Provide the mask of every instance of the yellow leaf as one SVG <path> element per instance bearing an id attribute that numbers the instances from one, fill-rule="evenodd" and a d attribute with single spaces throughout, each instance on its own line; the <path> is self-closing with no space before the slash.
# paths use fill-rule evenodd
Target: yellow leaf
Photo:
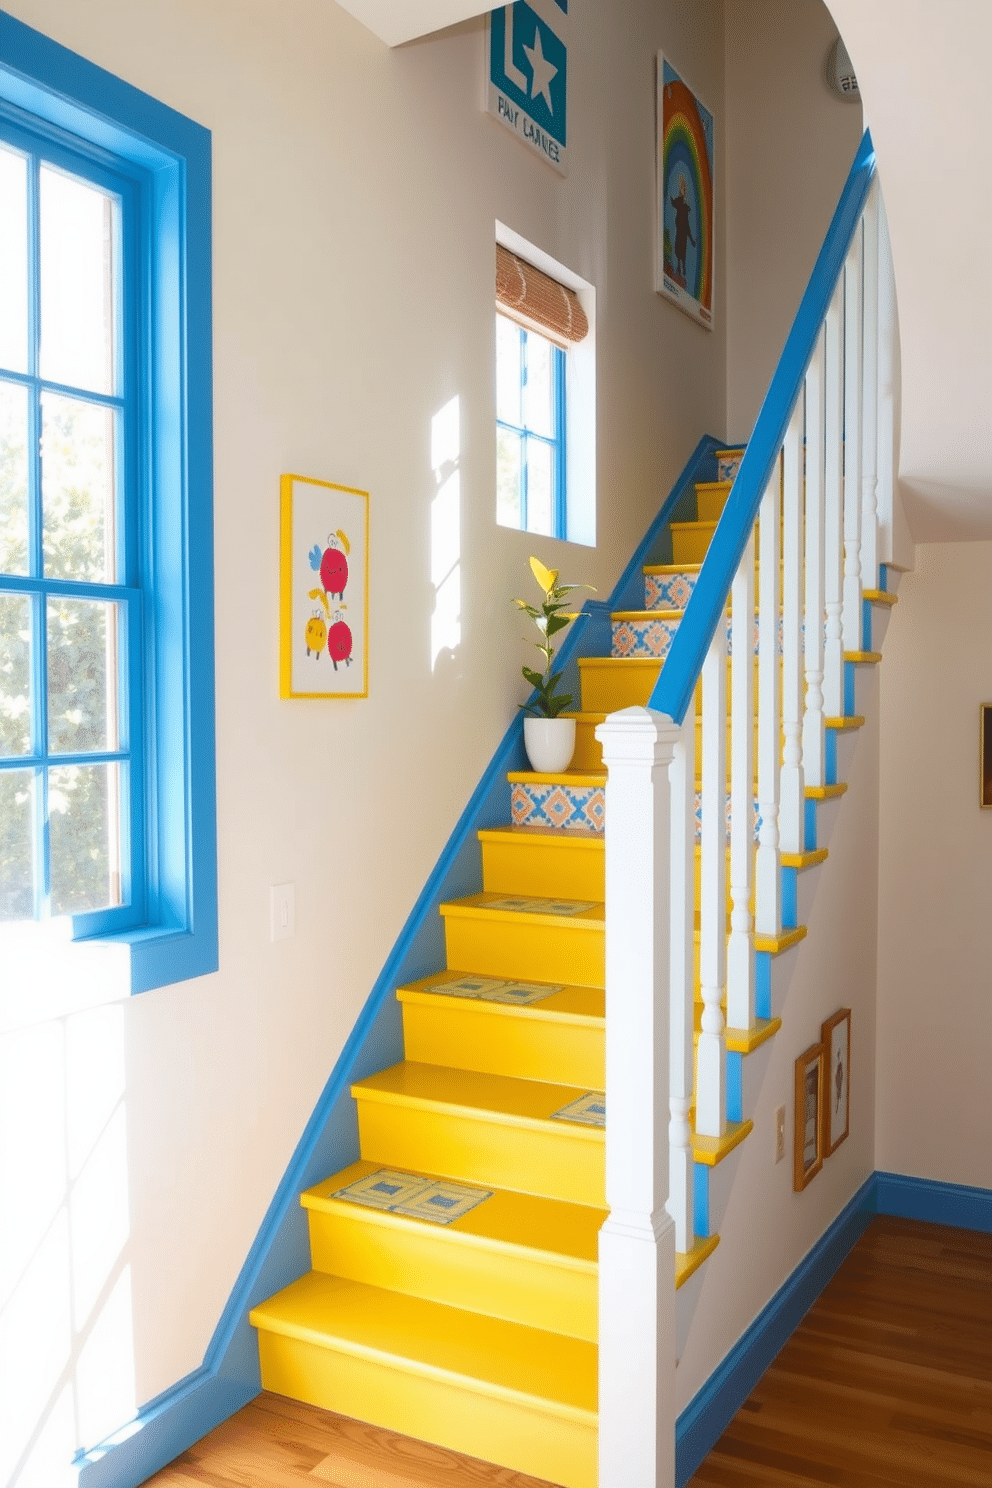
<path id="1" fill-rule="evenodd" d="M 531 556 L 530 565 L 535 578 L 546 594 L 550 594 L 556 585 L 558 577 L 558 570 L 548 570 L 537 557 Z"/>

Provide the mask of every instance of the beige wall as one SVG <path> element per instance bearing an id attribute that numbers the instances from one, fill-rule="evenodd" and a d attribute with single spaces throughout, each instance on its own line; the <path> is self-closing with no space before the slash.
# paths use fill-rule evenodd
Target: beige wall
<path id="1" fill-rule="evenodd" d="M 131 1375 L 124 1394 L 58 1418 L 85 1441 L 125 1419 L 127 1400 L 146 1401 L 197 1366 L 290 1155 L 405 917 L 524 691 L 518 670 L 526 655 L 509 598 L 526 584 L 530 551 L 605 594 L 700 435 L 725 431 L 725 317 L 709 335 L 653 293 L 654 75 L 656 49 L 669 48 L 707 100 L 723 98 L 723 5 L 627 0 L 622 27 L 604 5 L 571 8 L 570 175 L 563 182 L 482 112 L 483 22 L 390 52 L 330 0 L 86 0 L 8 0 L 10 12 L 213 130 L 217 707 L 221 970 L 215 975 L 9 1035 L 0 1053 L 14 1078 L 3 1206 L 23 1215 L 33 1291 L 56 1311 L 70 1393 Z M 497 218 L 594 284 L 598 293 L 598 548 L 540 543 L 494 526 L 493 235 Z M 292 470 L 371 490 L 371 696 L 363 702 L 280 702 L 277 696 L 278 475 Z M 431 419 L 457 396 L 461 431 L 461 641 L 430 670 Z M 69 1183 L 61 1126 L 75 1123 L 81 1089 L 100 1118 L 89 1136 L 115 1201 L 113 1226 L 97 1203 L 66 1221 Z M 99 1356 L 68 1323 L 69 1275 L 85 1252 L 99 1285 L 83 1313 L 89 1331 L 113 1289 L 114 1339 Z M 296 883 L 296 939 L 269 944 L 269 886 Z M 47 1363 L 16 1406 L 22 1422 L 48 1398 Z M 722 257 L 717 264 L 717 305 L 726 303 Z"/>
<path id="2" fill-rule="evenodd" d="M 831 95 L 824 80 L 824 63 L 838 30 L 821 0 L 728 0 L 726 11 L 726 107 L 734 126 L 726 132 L 727 208 L 728 425 L 731 439 L 746 439 L 750 433 L 861 138 L 862 110 Z"/>
<path id="3" fill-rule="evenodd" d="M 992 608 L 992 543 L 920 545 L 915 573 L 904 575 L 886 641 L 882 681 L 882 741 L 880 855 L 878 1096 L 876 1112 L 876 1163 L 879 1169 L 992 1189 L 992 1117 L 989 1099 L 989 1055 L 992 1048 L 992 813 L 979 808 L 979 704 L 992 701 Z"/>

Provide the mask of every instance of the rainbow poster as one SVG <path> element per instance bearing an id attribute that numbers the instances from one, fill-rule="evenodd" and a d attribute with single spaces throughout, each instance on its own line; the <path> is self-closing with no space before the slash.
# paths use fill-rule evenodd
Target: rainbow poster
<path id="1" fill-rule="evenodd" d="M 672 300 L 687 314 L 707 328 L 713 328 L 713 169 L 714 117 L 661 53 L 659 53 L 657 87 L 657 154 L 658 176 L 656 289 Z"/>

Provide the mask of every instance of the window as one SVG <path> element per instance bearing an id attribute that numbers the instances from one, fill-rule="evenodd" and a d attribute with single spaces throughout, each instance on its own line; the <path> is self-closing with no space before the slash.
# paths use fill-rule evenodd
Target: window
<path id="1" fill-rule="evenodd" d="M 589 321 L 578 290 L 591 305 L 592 289 L 572 275 L 568 285 L 501 242 L 496 243 L 496 353 L 497 521 L 502 525 L 549 537 L 582 542 L 594 542 L 595 518 L 594 473 L 594 359 Z M 503 228 L 504 237 L 516 238 Z"/>
<path id="2" fill-rule="evenodd" d="M 14 20 L 0 13 L 0 571 L 0 929 L 14 921 L 72 916 L 74 937 L 124 941 L 129 947 L 132 992 L 216 968 L 210 403 L 209 135 L 204 130 Z"/>
<path id="3" fill-rule="evenodd" d="M 497 463 L 497 522 L 533 533 L 563 538 L 566 534 L 566 505 L 565 352 L 535 331 L 528 330 L 498 313 L 496 317 Z"/>

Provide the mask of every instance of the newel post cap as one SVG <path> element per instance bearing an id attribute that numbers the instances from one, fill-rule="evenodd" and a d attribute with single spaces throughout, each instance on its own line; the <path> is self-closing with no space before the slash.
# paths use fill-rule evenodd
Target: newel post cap
<path id="1" fill-rule="evenodd" d="M 681 735 L 680 727 L 667 715 L 641 706 L 632 706 L 610 714 L 603 723 L 596 728 L 595 735 L 602 746 L 604 764 L 608 766 L 641 763 L 664 763 L 671 759 L 674 747 Z"/>

